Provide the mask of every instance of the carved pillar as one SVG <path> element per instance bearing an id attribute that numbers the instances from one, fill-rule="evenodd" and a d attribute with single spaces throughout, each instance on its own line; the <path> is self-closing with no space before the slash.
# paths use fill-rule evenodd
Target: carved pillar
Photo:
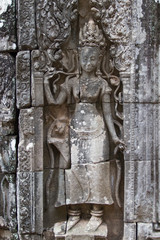
<path id="1" fill-rule="evenodd" d="M 26 239 L 26 235 L 31 234 L 29 235 L 35 234 L 35 237 L 40 239 L 40 235 L 42 234 L 43 230 L 43 108 L 31 108 L 29 109 L 21 109 L 20 114 L 19 124 L 20 128 L 20 140 L 18 148 L 18 167 L 17 182 L 18 214 L 18 228 L 20 236 L 20 239 Z"/>
<path id="2" fill-rule="evenodd" d="M 17 238 L 17 213 L 16 190 L 16 160 L 17 152 L 16 148 L 17 140 L 15 125 L 16 120 L 15 103 L 15 58 L 8 53 L 0 53 L 0 197 L 0 238 L 2 238 L 6 235 L 8 237 L 15 239 Z"/>

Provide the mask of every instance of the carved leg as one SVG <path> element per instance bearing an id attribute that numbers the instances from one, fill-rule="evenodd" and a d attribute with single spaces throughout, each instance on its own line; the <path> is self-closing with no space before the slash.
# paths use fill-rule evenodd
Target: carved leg
<path id="1" fill-rule="evenodd" d="M 94 204 L 93 207 L 93 209 L 91 211 L 91 217 L 86 227 L 86 230 L 92 232 L 92 231 L 96 231 L 101 224 L 102 224 L 103 220 L 102 215 L 103 217 L 103 210 L 101 205 Z"/>
<path id="2" fill-rule="evenodd" d="M 80 220 L 80 216 L 81 212 L 79 209 L 79 206 L 77 205 L 70 205 L 69 209 L 68 210 L 68 214 L 69 216 L 67 224 L 67 230 L 69 230 L 75 226 Z"/>

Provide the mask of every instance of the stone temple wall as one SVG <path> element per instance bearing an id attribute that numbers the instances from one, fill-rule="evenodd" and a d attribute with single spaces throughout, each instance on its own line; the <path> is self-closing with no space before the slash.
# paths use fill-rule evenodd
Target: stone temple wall
<path id="1" fill-rule="evenodd" d="M 95 239 L 118 240 L 143 240 L 160 239 L 160 59 L 160 2 L 155 0 L 5 0 L 1 0 L 0 5 L 0 240 L 45 240 L 60 239 L 91 240 Z M 88 61 L 92 61 L 88 69 Z"/>

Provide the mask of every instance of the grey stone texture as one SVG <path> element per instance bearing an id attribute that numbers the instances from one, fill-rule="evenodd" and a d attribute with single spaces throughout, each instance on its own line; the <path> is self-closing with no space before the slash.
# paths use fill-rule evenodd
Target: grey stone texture
<path id="1" fill-rule="evenodd" d="M 17 176 L 17 190 L 18 218 L 18 228 L 19 234 L 23 235 L 38 234 L 42 234 L 43 230 L 43 221 L 42 223 L 43 217 L 43 187 L 42 189 L 43 181 L 43 173 L 41 172 L 33 173 L 35 172 L 19 172 Z"/>
<path id="2" fill-rule="evenodd" d="M 19 49 L 24 50 L 28 50 L 35 49 L 37 46 L 36 26 L 35 17 L 35 1 L 33 0 L 27 0 L 21 1 L 23 0 L 18 0 L 17 3 L 18 19 L 17 23 L 18 31 L 18 45 Z"/>
<path id="3" fill-rule="evenodd" d="M 0 197 L 0 235 L 0 239 L 17 239 L 15 238 L 17 231 L 17 214 L 16 191 L 16 178 L 17 156 L 17 147 L 16 124 L 16 118 L 15 95 L 15 59 L 13 55 L 9 53 L 0 53 Z M 3 2 L 2 10 L 6 7 L 6 12 L 3 16 L 4 21 L 1 21 L 5 24 L 2 32 L 1 32 L 2 36 L 5 36 L 1 41 L 4 45 L 2 46 L 5 48 L 0 51 L 7 50 L 13 50 L 17 47 L 13 47 L 15 40 L 14 36 L 10 36 L 15 32 L 14 19 L 11 15 L 15 11 L 15 7 L 13 2 L 6 1 L 6 3 Z M 8 19 L 8 27 L 11 28 L 8 36 L 6 25 Z M 10 21 L 14 21 L 11 24 Z M 4 35 L 2 33 L 4 31 Z"/>
<path id="4" fill-rule="evenodd" d="M 12 134 L 12 136 L 15 132 L 15 83 L 15 60 L 13 56 L 11 54 L 7 53 L 0 53 L 0 72 L 1 76 L 0 81 L 0 122 L 1 129 L 0 127 L 0 133 L 3 137 L 3 135 L 8 135 Z"/>
<path id="5" fill-rule="evenodd" d="M 1 202 L 0 207 L 1 205 L 1 211 L 0 216 L 1 214 L 0 221 L 0 228 L 3 229 L 9 229 L 12 233 L 16 233 L 17 224 L 16 211 L 17 213 L 16 198 L 16 179 L 15 174 L 0 174 L 0 180 L 1 186 L 0 190 L 1 196 Z"/>
<path id="6" fill-rule="evenodd" d="M 160 2 L 153 0 L 116 0 L 110 1 L 102 0 L 98 1 L 90 0 L 38 0 L 2 0 L 0 8 L 0 239 L 5 240 L 72 240 L 143 240 L 160 239 L 160 144 L 160 124 L 159 120 L 160 104 L 160 53 L 159 42 Z"/>
<path id="7" fill-rule="evenodd" d="M 0 16 L 0 51 L 15 51 L 17 47 L 16 40 L 17 42 L 16 35 L 16 0 L 8 0 L 4 1 L 1 1 Z"/>
<path id="8" fill-rule="evenodd" d="M 38 50 L 33 50 L 31 54 L 32 70 L 31 82 L 32 84 L 31 90 L 32 102 L 32 106 L 36 106 L 36 107 L 40 106 L 44 106 L 44 92 L 43 81 L 43 77 L 45 69 L 44 69 L 46 62 L 46 58 L 43 52 L 42 52 Z"/>
<path id="9" fill-rule="evenodd" d="M 16 163 L 17 153 L 17 145 L 16 147 L 17 141 L 17 137 L 15 136 L 4 136 L 0 138 L 0 164 L 1 172 L 6 173 L 16 173 L 16 167 L 17 161 Z"/>
<path id="10" fill-rule="evenodd" d="M 136 223 L 125 223 L 124 226 L 124 233 L 123 240 L 129 240 L 127 239 L 134 240 L 136 239 L 137 232 L 137 228 Z"/>
<path id="11" fill-rule="evenodd" d="M 19 52 L 18 52 L 16 60 L 16 94 L 17 100 L 16 98 L 17 108 L 21 109 L 20 108 L 30 107 L 31 103 L 31 65 L 30 52 L 28 51 L 21 51 Z"/>
<path id="12" fill-rule="evenodd" d="M 43 109 L 41 108 L 30 108 L 28 109 L 22 109 L 20 113 L 19 122 L 20 136 L 18 150 L 18 171 L 21 172 L 35 172 L 42 171 L 43 169 Z"/>

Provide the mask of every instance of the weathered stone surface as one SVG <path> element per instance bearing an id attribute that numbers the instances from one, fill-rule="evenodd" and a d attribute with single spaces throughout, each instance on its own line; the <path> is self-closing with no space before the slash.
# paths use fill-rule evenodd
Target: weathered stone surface
<path id="1" fill-rule="evenodd" d="M 14 239 L 12 234 L 11 233 L 9 230 L 6 230 L 2 229 L 4 230 L 0 229 L 0 236 L 1 240 L 9 240 Z M 16 237 L 15 239 L 16 240 Z"/>
<path id="2" fill-rule="evenodd" d="M 42 234 L 43 230 L 43 173 L 41 172 L 36 173 L 30 172 L 19 172 L 17 176 L 17 193 L 18 197 L 17 201 L 18 215 L 18 228 L 19 234 Z"/>
<path id="3" fill-rule="evenodd" d="M 116 0 L 110 1 L 78 0 L 41 0 L 37 1 L 29 0 L 17 0 L 18 42 L 20 51 L 17 56 L 17 106 L 20 110 L 19 121 L 19 131 L 17 187 L 18 227 L 20 240 L 51 240 L 55 239 L 54 232 L 58 240 L 67 239 L 89 240 L 98 239 L 127 240 L 160 239 L 160 153 L 159 149 L 160 135 L 160 124 L 159 120 L 160 104 L 160 76 L 159 72 L 160 58 L 159 40 L 160 30 L 159 24 L 160 18 L 158 1 L 148 0 Z M 15 91 L 14 72 L 15 64 L 14 59 L 11 55 L 0 53 L 0 75 L 1 79 L 0 88 L 0 141 L 0 164 L 1 168 L 0 181 L 0 239 L 17 239 L 16 226 L 15 176 L 16 169 L 15 127 L 17 131 L 15 120 Z M 12 51 L 16 49 L 14 28 L 15 22 L 14 4 L 13 0 L 3 0 L 0 10 L 0 51 Z M 123 133 L 126 146 L 124 156 L 125 163 L 123 167 Z M 84 228 L 93 230 L 88 233 Z M 8 17 L 8 25 L 5 24 Z"/>
<path id="4" fill-rule="evenodd" d="M 15 174 L 0 174 L 0 178 L 1 186 L 0 190 L 1 196 L 1 203 L 0 201 L 1 211 L 0 213 L 1 217 L 0 224 L 0 228 L 4 229 L 8 229 L 12 232 L 16 232 L 17 230 L 17 220 L 16 216 L 17 216 L 16 197 L 16 178 Z"/>
<path id="5" fill-rule="evenodd" d="M 126 161 L 153 161 L 159 158 L 158 145 L 159 145 L 158 141 L 159 137 L 159 124 L 158 120 L 159 116 L 159 104 L 154 104 L 150 103 L 146 104 L 136 104 L 132 103 L 130 104 L 124 103 L 124 140 L 126 143 L 125 156 L 124 154 L 125 160 Z"/>
<path id="6" fill-rule="evenodd" d="M 16 173 L 16 163 L 17 151 L 16 147 L 17 143 L 16 140 L 18 139 L 14 136 L 6 136 L 4 137 L 0 137 L 0 167 L 2 172 L 5 173 Z"/>
<path id="7" fill-rule="evenodd" d="M 32 235 L 19 235 L 19 240 L 42 240 L 43 239 L 41 235 L 34 235 L 30 234 Z"/>
<path id="8" fill-rule="evenodd" d="M 21 50 L 32 49 L 36 48 L 37 46 L 37 41 L 35 23 L 36 25 L 35 14 L 35 1 L 33 0 L 27 0 L 21 1 L 23 0 L 18 0 L 18 45 Z"/>
<path id="9" fill-rule="evenodd" d="M 91 164 L 87 164 L 74 166 L 73 165 L 71 169 L 65 170 L 66 192 L 66 204 L 76 204 L 84 202 L 84 203 L 88 203 L 96 201 L 98 201 L 99 198 L 99 204 L 112 204 L 113 200 L 111 194 L 110 172 L 110 164 L 111 163 L 107 162 L 105 163 Z M 105 190 L 104 188 L 105 185 Z"/>
<path id="10" fill-rule="evenodd" d="M 154 206 L 153 201 L 154 192 L 153 171 L 153 163 L 149 161 L 143 161 L 139 162 L 135 160 L 136 161 L 125 162 L 125 167 L 126 171 L 125 178 L 125 199 L 124 203 L 125 207 L 125 221 L 133 222 L 134 221 L 148 222 L 152 222 L 154 218 L 154 208 L 157 206 Z"/>
<path id="11" fill-rule="evenodd" d="M 121 87 L 121 83 L 119 77 L 115 75 L 110 76 L 107 72 L 110 63 L 111 67 L 110 71 L 113 73 L 115 71 L 112 59 L 107 61 L 107 58 L 102 58 L 101 51 L 105 49 L 107 42 L 98 24 L 90 17 L 90 20 L 86 19 L 80 28 L 79 39 L 78 65 L 79 71 L 73 66 L 70 72 L 62 71 L 60 67 L 54 68 L 54 62 L 50 61 L 46 66 L 46 71 L 44 75 L 44 87 L 47 104 L 52 108 L 53 115 L 49 115 L 51 121 L 47 131 L 47 144 L 50 155 L 50 168 L 57 168 L 61 174 L 63 168 L 65 177 L 59 174 L 58 178 L 59 184 L 58 189 L 60 193 L 58 196 L 59 200 L 55 207 L 61 207 L 65 204 L 68 208 L 67 231 L 74 230 L 85 216 L 88 221 L 85 234 L 78 233 L 78 236 L 66 236 L 66 238 L 73 238 L 94 239 L 95 235 L 95 231 L 99 230 L 103 221 L 103 205 L 108 206 L 113 204 L 110 176 L 110 166 L 111 154 L 117 156 L 118 149 L 124 150 L 124 143 L 120 139 L 122 131 L 122 109 L 118 111 L 120 103 Z M 120 166 L 117 165 L 119 176 L 115 187 L 117 200 L 118 195 L 121 172 Z M 58 105 L 61 110 L 61 114 L 56 114 L 57 109 L 54 105 Z M 62 110 L 65 104 L 68 109 L 65 114 Z M 114 122 L 119 130 L 119 134 L 117 134 Z M 33 90 L 36 96 L 39 88 Z M 85 212 L 81 214 L 83 207 L 86 207 Z M 113 120 L 112 115 L 116 115 L 116 121 Z M 98 237 L 105 238 L 101 233 Z M 110 84 L 114 88 L 113 92 Z M 61 184 L 63 179 L 65 184 Z M 66 191 L 62 189 L 66 186 Z M 89 204 L 92 206 L 89 210 Z M 38 70 L 37 73 L 42 73 Z M 64 202 L 63 197 L 66 198 Z"/>
<path id="12" fill-rule="evenodd" d="M 136 240 L 137 233 L 135 232 L 137 232 L 136 227 L 136 223 L 124 223 L 124 233 L 123 240 Z"/>
<path id="13" fill-rule="evenodd" d="M 83 238 L 83 240 L 93 240 L 98 239 L 98 238 L 103 240 L 107 240 L 108 231 L 107 226 L 104 222 L 101 226 L 100 226 L 98 230 L 96 230 L 93 234 L 92 230 L 91 232 L 88 232 L 85 230 L 88 222 L 84 220 L 82 220 L 72 229 L 66 232 L 65 234 L 59 233 L 60 228 L 59 223 L 55 224 L 54 228 L 55 238 L 57 240 L 63 239 L 66 240 L 79 240 Z M 62 222 L 61 224 L 63 224 Z M 47 238 L 46 240 L 48 240 Z"/>
<path id="14" fill-rule="evenodd" d="M 160 238 L 160 231 L 158 231 L 154 229 L 152 224 L 150 223 L 146 224 L 148 223 L 138 223 L 138 228 L 137 230 L 138 234 L 137 239 L 140 240 L 155 240 L 153 239 L 157 240 L 155 239 L 159 240 Z"/>
<path id="15" fill-rule="evenodd" d="M 78 21 L 77 15 L 78 1 L 76 0 L 72 1 L 68 0 L 64 1 L 54 1 L 48 0 L 48 1 L 44 3 L 44 1 L 40 0 L 37 5 L 37 28 L 38 44 L 40 49 L 56 49 L 58 48 L 67 41 L 69 37 L 71 37 L 71 23 Z M 74 31 L 78 29 L 74 29 L 73 32 Z M 73 44 L 72 42 L 72 46 L 73 48 Z"/>
<path id="16" fill-rule="evenodd" d="M 11 51 L 16 50 L 16 11 L 15 7 L 16 3 L 16 1 L 14 0 L 7 0 L 3 1 L 3 0 L 1 1 L 0 16 L 0 51 Z"/>
<path id="17" fill-rule="evenodd" d="M 32 106 L 43 106 L 44 104 L 44 96 L 43 83 L 44 71 L 43 67 L 44 67 L 46 63 L 46 59 L 43 53 L 38 50 L 33 50 L 35 51 L 32 51 L 32 86 L 31 92 L 32 100 Z"/>
<path id="18" fill-rule="evenodd" d="M 43 239 L 42 236 L 38 235 L 19 235 L 19 239 L 22 240 L 42 240 Z"/>
<path id="19" fill-rule="evenodd" d="M 120 73 L 122 77 L 121 77 L 123 84 L 123 100 L 126 104 L 127 102 L 138 103 L 158 103 L 160 99 L 159 84 L 158 66 L 157 61 L 158 63 L 158 49 L 156 45 L 151 46 L 149 43 L 148 45 L 143 47 L 139 45 L 135 48 L 133 44 L 132 49 L 132 72 L 128 73 L 128 77 L 127 77 L 125 72 Z M 136 69 L 140 69 L 137 72 Z M 139 65 L 139 63 L 143 63 Z"/>
<path id="20" fill-rule="evenodd" d="M 17 54 L 16 65 L 16 94 L 17 102 L 16 100 L 17 106 L 17 108 L 20 108 L 29 107 L 31 103 L 31 75 L 30 56 L 30 52 L 28 51 L 22 51 Z"/>
<path id="21" fill-rule="evenodd" d="M 0 134 L 3 135 L 14 134 L 15 124 L 15 59 L 10 54 L 6 53 L 1 53 L 0 56 Z"/>
<path id="22" fill-rule="evenodd" d="M 18 148 L 18 171 L 20 172 L 33 171 L 39 171 L 43 170 L 43 109 L 41 108 L 32 108 L 28 109 L 22 109 L 20 113 L 19 123 L 20 129 L 20 140 Z"/>
<path id="23" fill-rule="evenodd" d="M 56 222 L 66 221 L 67 217 L 67 208 L 65 205 L 65 184 L 64 173 L 64 169 L 44 169 L 44 229 L 52 228 Z M 64 205 L 63 206 L 59 208 L 60 205 Z M 51 229 L 52 234 L 53 233 L 53 229 Z"/>

